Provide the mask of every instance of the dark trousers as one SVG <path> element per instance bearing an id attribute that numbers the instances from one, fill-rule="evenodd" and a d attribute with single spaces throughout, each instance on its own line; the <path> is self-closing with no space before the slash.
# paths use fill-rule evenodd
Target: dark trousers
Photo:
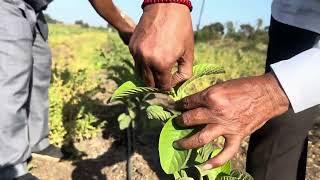
<path id="1" fill-rule="evenodd" d="M 255 180 L 304 180 L 306 172 L 306 165 L 308 145 L 308 132 L 312 127 L 316 116 L 319 115 L 319 107 L 315 107 L 299 113 L 294 113 L 291 109 L 285 114 L 271 120 L 263 127 L 257 131 L 251 136 L 250 141 L 247 158 L 247 171 L 253 176 Z M 304 51 L 313 47 L 319 35 L 319 34 L 284 24 L 279 22 L 272 18 L 269 31 L 269 44 L 267 58 L 266 73 L 271 70 L 270 65 L 281 60 L 286 60 Z"/>

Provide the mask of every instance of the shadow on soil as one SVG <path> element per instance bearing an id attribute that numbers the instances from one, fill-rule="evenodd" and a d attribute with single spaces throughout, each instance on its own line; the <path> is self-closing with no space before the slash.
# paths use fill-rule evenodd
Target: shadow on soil
<path id="1" fill-rule="evenodd" d="M 147 130 L 136 129 L 132 129 L 132 149 L 130 154 L 128 154 L 127 140 L 127 130 L 120 130 L 119 125 L 117 119 L 118 115 L 124 112 L 126 107 L 122 104 L 110 105 L 99 105 L 98 102 L 92 102 L 90 107 L 91 113 L 96 115 L 100 119 L 108 119 L 107 125 L 103 132 L 103 138 L 106 139 L 112 138 L 115 139 L 110 148 L 103 154 L 93 159 L 79 160 L 75 160 L 73 164 L 76 167 L 72 173 L 72 179 L 79 180 L 89 180 L 93 179 L 98 180 L 107 180 L 107 175 L 102 173 L 103 169 L 108 166 L 112 166 L 120 162 L 126 162 L 129 155 L 131 157 L 134 152 L 140 154 L 148 164 L 151 169 L 155 172 L 160 179 L 169 179 L 163 172 L 160 166 L 160 163 L 158 155 L 158 136 L 160 133 L 160 128 L 153 129 Z M 131 169 L 132 175 L 135 173 L 132 167 Z M 133 166 L 136 163 L 132 162 Z M 96 104 L 93 107 L 92 104 Z"/>

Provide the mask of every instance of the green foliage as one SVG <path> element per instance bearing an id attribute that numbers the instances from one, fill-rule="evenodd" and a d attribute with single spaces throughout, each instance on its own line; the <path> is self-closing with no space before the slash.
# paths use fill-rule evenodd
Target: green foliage
<path id="1" fill-rule="evenodd" d="M 217 180 L 254 180 L 252 176 L 246 172 L 239 170 L 232 170 L 230 174 L 231 175 L 223 175 L 217 178 Z"/>
<path id="2" fill-rule="evenodd" d="M 160 135 L 159 144 L 159 153 L 161 165 L 163 170 L 168 174 L 175 174 L 176 179 L 189 178 L 191 176 L 197 179 L 200 179 L 206 176 L 207 177 L 214 180 L 221 174 L 230 174 L 231 168 L 231 163 L 229 162 L 222 166 L 211 170 L 205 171 L 201 169 L 200 165 L 202 164 L 212 157 L 216 156 L 221 150 L 219 149 L 215 149 L 212 144 L 208 144 L 198 149 L 188 150 L 178 150 L 174 148 L 172 144 L 177 140 L 184 138 L 192 134 L 198 130 L 196 129 L 188 129 L 177 126 L 171 118 L 165 125 L 162 130 Z"/>
<path id="3" fill-rule="evenodd" d="M 137 87 L 133 82 L 129 81 L 119 87 L 113 94 L 111 98 L 110 102 L 119 101 L 121 101 L 128 100 L 128 99 L 136 97 L 141 94 L 152 93 L 160 92 L 159 90 L 155 88 L 143 87 Z"/>
<path id="4" fill-rule="evenodd" d="M 171 119 L 166 123 L 161 132 L 159 140 L 159 153 L 161 165 L 163 170 L 168 174 L 173 174 L 177 171 L 184 169 L 189 157 L 190 157 L 191 150 L 186 151 L 184 150 L 178 150 L 173 147 L 173 143 L 177 140 L 181 139 L 185 137 L 190 134 L 193 130 L 194 129 L 186 129 L 180 128 L 175 125 L 173 120 Z"/>
<path id="5" fill-rule="evenodd" d="M 211 64 L 198 64 L 193 67 L 193 76 L 179 87 L 176 94 L 176 97 L 172 98 L 175 100 L 178 100 L 186 96 L 187 94 L 187 86 L 198 80 L 204 76 L 220 74 L 225 73 L 225 71 L 221 68 Z"/>
<path id="6" fill-rule="evenodd" d="M 88 112 L 86 114 L 85 109 L 82 105 L 77 116 L 75 124 L 76 124 L 74 130 L 74 135 L 73 139 L 75 140 L 82 141 L 80 140 L 90 139 L 97 136 L 97 135 L 101 130 L 101 129 L 104 125 L 105 124 L 101 123 L 98 125 L 96 125 L 98 121 L 98 120 L 92 113 Z"/>
<path id="7" fill-rule="evenodd" d="M 76 19 L 75 24 L 78 25 L 83 28 L 89 28 L 90 27 L 88 23 L 87 23 L 82 20 L 77 20 Z"/>
<path id="8" fill-rule="evenodd" d="M 159 89 L 146 87 L 138 87 L 134 82 L 130 81 L 125 82 L 119 87 L 114 92 L 110 99 L 110 102 L 120 101 L 124 102 L 127 106 L 127 110 L 136 114 L 141 111 L 145 110 L 149 119 L 160 120 L 164 122 L 171 118 L 173 114 L 164 110 L 161 106 L 151 106 L 145 102 L 146 99 L 150 93 L 161 93 L 166 94 L 171 96 L 173 100 L 178 100 L 186 96 L 186 87 L 194 81 L 205 76 L 217 74 L 224 73 L 223 69 L 213 65 L 209 64 L 198 64 L 193 69 L 193 77 L 188 80 L 189 81 L 184 82 L 181 86 L 177 87 L 177 91 L 172 90 L 172 92 L 163 92 Z M 130 121 L 128 115 L 121 115 L 120 120 L 118 117 L 119 124 Z M 130 123 L 133 119 L 135 118 L 131 118 Z"/>
<path id="9" fill-rule="evenodd" d="M 202 28 L 195 33 L 195 38 L 197 43 L 203 42 L 213 44 L 219 44 L 219 41 L 224 42 L 232 41 L 237 42 L 236 44 L 240 43 L 245 44 L 245 48 L 251 50 L 261 50 L 260 46 L 266 46 L 268 43 L 268 27 L 264 27 L 262 19 L 257 19 L 257 24 L 254 26 L 250 24 L 240 24 L 237 28 L 232 21 L 228 21 L 224 25 L 219 22 L 213 23 Z M 262 49 L 265 50 L 265 48 Z"/>
<path id="10" fill-rule="evenodd" d="M 50 141 L 59 146 L 66 138 L 75 139 L 85 139 L 96 136 L 94 135 L 102 129 L 96 116 L 88 107 L 92 106 L 91 98 L 95 95 L 95 90 L 99 84 L 107 84 L 112 81 L 119 85 L 131 80 L 138 87 L 142 86 L 138 82 L 134 72 L 133 61 L 128 49 L 121 41 L 116 33 L 90 28 L 81 28 L 78 26 L 72 26 L 60 24 L 50 24 L 50 42 L 53 52 L 53 76 L 49 94 L 50 98 Z M 209 76 L 201 77 L 185 86 L 182 92 L 173 91 L 171 97 L 177 100 L 181 98 L 199 91 L 220 80 L 227 80 L 245 76 L 256 75 L 261 75 L 264 71 L 266 46 L 267 40 L 267 30 L 260 26 L 256 29 L 250 40 L 241 37 L 235 26 L 229 22 L 227 26 L 224 37 L 213 41 L 209 39 L 195 45 L 195 64 L 217 64 L 223 66 L 226 73 Z M 129 108 L 136 114 L 126 121 L 119 117 L 119 123 L 122 128 L 127 127 L 130 121 L 141 118 L 139 115 L 146 112 L 148 117 L 161 117 L 157 120 L 167 121 L 169 116 L 160 115 L 163 111 L 149 109 L 150 105 L 146 102 L 149 92 L 147 93 L 139 93 L 132 95 L 130 100 L 125 100 L 128 108 L 124 115 L 129 116 Z M 197 149 L 197 153 L 202 155 L 205 160 L 209 153 L 202 152 L 210 152 L 212 146 L 204 146 L 210 150 Z M 112 85 L 108 85 L 106 92 L 112 93 L 116 86 Z M 103 81 L 98 80 L 99 73 L 108 75 L 103 77 Z M 187 175 L 187 170 L 181 170 L 181 174 Z M 173 117 L 177 114 L 169 110 Z M 190 169 L 197 169 L 197 166 L 187 168 Z M 180 179 L 192 179 L 185 176 Z M 202 159 L 197 158 L 197 164 Z M 82 69 L 86 70 L 83 72 L 79 71 Z"/>
<path id="11" fill-rule="evenodd" d="M 227 163 L 222 166 L 215 168 L 215 169 L 208 172 L 207 175 L 209 179 L 215 179 L 221 175 L 226 174 L 230 174 L 231 172 L 231 161 L 228 161 Z M 212 158 L 216 156 L 221 150 L 222 149 L 215 149 L 212 153 L 210 158 Z"/>
<path id="12" fill-rule="evenodd" d="M 53 53 L 52 68 L 52 73 L 51 84 L 49 90 L 49 119 L 50 131 L 49 138 L 51 143 L 60 146 L 66 143 L 88 139 L 95 137 L 100 133 L 105 122 L 98 118 L 95 112 L 94 106 L 99 103 L 92 98 L 96 94 L 101 82 L 98 74 L 100 70 L 95 63 L 102 60 L 95 60 L 96 56 L 96 46 L 100 46 L 102 41 L 106 41 L 101 37 L 106 37 L 105 32 L 90 28 L 83 29 L 79 27 L 60 24 L 49 24 L 50 44 Z"/>
<path id="13" fill-rule="evenodd" d="M 46 18 L 47 23 L 54 24 L 61 23 L 63 23 L 53 18 L 48 14 L 44 14 L 45 20 Z"/>
<path id="14" fill-rule="evenodd" d="M 211 143 L 201 148 L 192 150 L 179 150 L 174 148 L 173 143 L 178 140 L 190 135 L 198 129 L 187 129 L 179 127 L 174 122 L 174 118 L 179 114 L 176 112 L 171 112 L 165 111 L 163 107 L 156 105 L 151 105 L 147 104 L 145 108 L 147 116 L 150 119 L 166 122 L 161 132 L 159 140 L 159 150 L 160 162 L 163 170 L 168 174 L 174 174 L 176 179 L 190 179 L 190 176 L 195 176 L 201 179 L 205 176 L 214 179 L 221 173 L 229 174 L 231 167 L 230 162 L 221 167 L 219 167 L 209 171 L 202 171 L 199 165 L 203 163 L 218 152 L 213 147 Z M 224 73 L 223 69 L 210 64 L 198 64 L 193 69 L 193 76 L 188 80 L 171 92 L 171 96 L 174 100 L 178 100 L 182 98 L 186 95 L 186 90 L 187 86 L 200 79 L 206 76 Z M 130 101 L 129 105 L 133 103 L 130 99 L 139 98 L 138 102 L 144 101 L 138 95 L 152 93 L 161 93 L 168 94 L 153 88 L 137 87 L 133 82 L 129 81 L 119 87 L 114 93 L 111 98 L 112 102 L 116 100 L 126 102 Z M 118 119 L 120 123 L 118 124 L 126 124 L 121 129 L 128 126 L 128 125 L 134 118 L 125 113 L 120 115 Z M 128 110 L 131 111 L 138 105 L 128 106 Z"/>
<path id="15" fill-rule="evenodd" d="M 210 40 L 216 39 L 220 39 L 224 34 L 224 25 L 218 22 L 216 23 L 215 23 L 205 26 L 200 30 L 195 33 L 195 37 L 196 41 L 200 42 L 204 42 Z"/>
<path id="16" fill-rule="evenodd" d="M 137 114 L 133 111 L 131 110 L 130 109 L 128 113 L 124 113 L 120 114 L 118 118 L 119 126 L 120 130 L 122 130 L 127 129 L 130 125 L 131 122 L 135 119 L 136 115 Z"/>
<path id="17" fill-rule="evenodd" d="M 191 88 L 187 90 L 194 93 L 215 82 L 217 78 L 224 81 L 225 80 L 235 79 L 240 77 L 253 76 L 260 75 L 264 73 L 265 61 L 265 51 L 246 49 L 249 44 L 247 43 L 224 40 L 225 41 L 216 42 L 216 44 L 210 46 L 206 43 L 198 43 L 195 48 L 195 64 L 201 64 L 203 63 L 210 64 L 208 63 L 215 64 L 222 66 L 226 72 L 218 76 L 200 81 L 195 82 L 194 85 L 188 86 Z M 265 47 L 260 49 L 266 49 L 266 45 Z"/>
<path id="18" fill-rule="evenodd" d="M 71 140 L 80 140 L 89 139 L 96 136 L 101 130 L 104 124 L 98 123 L 98 119 L 91 113 L 87 111 L 89 106 L 88 103 L 87 98 L 83 98 L 89 93 L 96 88 L 96 84 L 91 82 L 87 80 L 86 71 L 80 71 L 74 74 L 75 75 L 66 76 L 65 73 L 57 72 L 56 69 L 54 75 L 52 79 L 52 84 L 49 90 L 50 104 L 49 108 L 50 122 L 49 121 L 51 130 L 49 138 L 50 138 L 51 143 L 60 146 L 63 144 L 66 139 Z"/>
<path id="19" fill-rule="evenodd" d="M 159 140 L 159 154 L 161 166 L 165 173 L 174 175 L 175 179 L 181 180 L 196 179 L 201 179 L 205 178 L 214 180 L 218 178 L 232 178 L 238 176 L 241 180 L 246 177 L 241 174 L 231 174 L 231 162 L 228 162 L 222 166 L 206 171 L 201 169 L 201 165 L 211 158 L 217 155 L 221 150 L 219 149 L 215 149 L 212 144 L 208 144 L 198 149 L 184 150 L 175 149 L 173 144 L 176 141 L 189 136 L 200 130 L 196 128 L 183 128 L 175 124 L 175 119 L 179 113 L 174 111 L 170 112 L 166 111 L 162 106 L 144 103 L 145 99 L 140 96 L 141 94 L 158 93 L 168 94 L 175 101 L 179 100 L 187 95 L 187 90 L 189 85 L 200 80 L 200 79 L 210 75 L 215 75 L 225 73 L 223 69 L 211 64 L 199 64 L 193 67 L 193 77 L 192 77 L 181 85 L 177 87 L 169 94 L 153 88 L 139 87 L 131 81 L 126 82 L 117 89 L 111 97 L 111 101 L 117 101 L 115 100 L 126 102 L 131 99 L 135 99 L 137 100 L 132 107 L 128 106 L 131 111 L 136 107 L 138 102 L 144 104 L 144 108 L 147 115 L 148 119 L 166 122 L 161 132 Z M 123 121 L 126 125 L 134 119 L 129 115 L 125 113 L 119 116 L 119 122 Z"/>
<path id="20" fill-rule="evenodd" d="M 149 105 L 151 106 L 147 107 L 146 111 L 148 119 L 152 120 L 156 120 L 160 121 L 165 122 L 172 117 L 172 113 L 169 112 L 164 110 L 165 109 L 161 106 L 155 105 Z"/>

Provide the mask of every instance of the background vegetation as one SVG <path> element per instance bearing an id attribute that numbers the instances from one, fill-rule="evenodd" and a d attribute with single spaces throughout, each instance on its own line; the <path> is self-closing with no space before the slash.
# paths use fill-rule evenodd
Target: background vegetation
<path id="1" fill-rule="evenodd" d="M 63 144 L 92 138 L 99 134 L 104 126 L 108 126 L 106 117 L 109 112 L 105 112 L 97 107 L 106 104 L 114 89 L 119 85 L 128 80 L 135 78 L 132 63 L 132 59 L 126 46 L 121 41 L 117 34 L 110 28 L 99 28 L 91 27 L 86 23 L 80 20 L 75 22 L 75 25 L 65 25 L 51 18 L 47 15 L 50 25 L 50 43 L 53 52 L 52 77 L 50 91 L 50 139 L 53 144 L 61 146 Z M 262 20 L 257 20 L 255 27 L 248 24 L 244 24 L 237 27 L 231 22 L 223 24 L 218 22 L 204 27 L 195 33 L 196 42 L 195 55 L 195 63 L 212 63 L 221 66 L 226 70 L 226 74 L 218 76 L 218 80 L 226 80 L 246 76 L 262 74 L 264 70 L 266 49 L 267 45 L 267 27 L 262 27 Z M 216 79 L 206 79 L 190 87 L 189 93 L 197 91 L 209 85 L 212 81 L 216 81 Z"/>

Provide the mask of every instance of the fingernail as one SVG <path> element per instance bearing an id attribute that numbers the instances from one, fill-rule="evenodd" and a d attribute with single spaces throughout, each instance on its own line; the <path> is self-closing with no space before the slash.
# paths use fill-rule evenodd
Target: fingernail
<path id="1" fill-rule="evenodd" d="M 207 170 L 209 170 L 213 168 L 214 167 L 210 164 L 205 164 L 202 168 L 202 169 Z"/>
<path id="2" fill-rule="evenodd" d="M 175 149 L 181 150 L 181 148 L 177 142 L 178 141 L 174 141 L 172 145 Z"/>

